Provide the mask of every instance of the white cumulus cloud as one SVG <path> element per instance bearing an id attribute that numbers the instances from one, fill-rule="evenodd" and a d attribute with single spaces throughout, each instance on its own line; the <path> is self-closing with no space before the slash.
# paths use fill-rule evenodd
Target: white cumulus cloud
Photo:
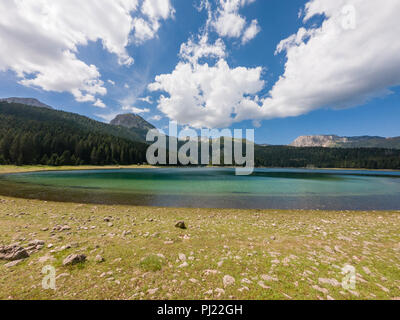
<path id="1" fill-rule="evenodd" d="M 255 104 L 254 99 L 250 97 L 261 90 L 264 85 L 264 81 L 260 80 L 262 68 L 246 68 L 242 67 L 230 68 L 225 60 L 221 59 L 213 66 L 206 64 L 192 64 L 189 62 L 183 62 L 179 63 L 171 74 L 166 74 L 157 76 L 154 83 L 149 85 L 149 89 L 153 91 L 165 91 L 169 96 L 161 96 L 158 107 L 160 111 L 166 115 L 171 119 L 183 125 L 188 125 L 199 128 L 204 127 L 212 128 L 217 127 L 225 127 L 231 125 L 235 118 L 235 115 L 242 107 Z"/>
<path id="2" fill-rule="evenodd" d="M 174 16 L 175 10 L 171 4 L 170 0 L 144 0 L 141 7 L 141 12 L 143 17 L 139 17 L 134 19 L 134 27 L 135 31 L 134 36 L 135 42 L 138 44 L 142 43 L 155 37 L 160 27 L 160 20 L 166 20 L 169 18 Z"/>
<path id="3" fill-rule="evenodd" d="M 143 3 L 135 0 L 56 0 L 0 0 L 0 7 L 1 16 L 0 23 L 0 71 L 12 70 L 16 73 L 22 85 L 37 87 L 47 91 L 64 92 L 70 92 L 78 102 L 91 102 L 100 107 L 104 107 L 98 97 L 107 93 L 99 71 L 95 65 L 87 63 L 78 58 L 78 51 L 80 46 L 85 46 L 90 42 L 101 41 L 105 50 L 116 55 L 121 65 L 131 65 L 133 61 L 126 49 L 129 44 L 130 35 L 135 27 L 133 14 L 137 12 L 141 3 L 144 15 L 150 19 L 158 22 L 166 16 L 163 2 L 169 3 L 169 1 L 144 0 Z M 152 6 L 157 9 L 151 11 Z"/>
<path id="4" fill-rule="evenodd" d="M 361 105 L 370 99 L 391 93 L 390 89 L 400 85 L 400 26 L 398 19 L 400 12 L 400 2 L 396 0 L 375 1 L 355 0 L 340 0 L 334 1 L 310 0 L 303 11 L 305 23 L 318 14 L 325 18 L 320 26 L 302 27 L 293 35 L 283 40 L 277 45 L 276 54 L 286 54 L 286 61 L 284 71 L 265 98 L 258 97 L 264 86 L 261 68 L 230 68 L 218 46 L 210 44 L 206 41 L 197 43 L 188 42 L 181 51 L 182 60 L 171 74 L 160 75 L 149 88 L 154 91 L 159 90 L 166 93 L 159 99 L 159 109 L 170 119 L 196 127 L 221 127 L 245 120 L 255 120 L 258 126 L 260 120 L 282 117 L 299 116 L 321 108 L 346 108 Z M 217 63 L 213 65 L 199 63 L 199 59 L 202 55 L 217 58 Z M 235 8 L 236 0 L 228 3 Z"/>
<path id="5" fill-rule="evenodd" d="M 307 3 L 305 10 L 305 21 L 318 14 L 324 14 L 326 18 L 321 27 L 308 29 L 300 28 L 298 32 L 282 42 L 278 45 L 277 52 L 286 52 L 287 60 L 284 73 L 271 89 L 270 96 L 263 103 L 262 108 L 257 110 L 261 117 L 266 118 L 296 116 L 304 114 L 316 109 L 327 107 L 336 108 L 345 108 L 361 105 L 371 98 L 376 97 L 389 93 L 389 88 L 400 85 L 400 24 L 398 20 L 400 13 L 400 2 L 396 0 L 375 1 L 353 0 L 338 0 L 334 1 L 314 0 Z M 245 111 L 241 117 L 246 118 Z"/>
<path id="6" fill-rule="evenodd" d="M 246 28 L 247 23 L 246 18 L 239 14 L 239 10 L 243 7 L 256 1 L 254 0 L 218 0 L 218 8 L 213 16 L 210 12 L 211 17 L 209 23 L 221 37 L 236 38 L 242 37 L 242 43 L 246 43 L 255 37 L 260 30 L 257 20 L 253 20 L 250 25 Z M 211 10 L 209 3 L 206 7 Z"/>

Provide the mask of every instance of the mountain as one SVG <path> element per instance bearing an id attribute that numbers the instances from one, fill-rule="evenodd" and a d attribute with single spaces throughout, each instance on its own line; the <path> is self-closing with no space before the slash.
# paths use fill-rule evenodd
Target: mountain
<path id="1" fill-rule="evenodd" d="M 30 105 L 11 103 L 4 101 L 0 103 L 0 164 L 46 164 L 50 165 L 73 164 L 128 164 L 145 162 L 146 150 L 148 146 L 136 132 L 123 127 L 111 125 L 96 121 L 80 115 L 41 107 L 35 107 Z"/>
<path id="2" fill-rule="evenodd" d="M 109 123 L 112 125 L 119 126 L 127 127 L 125 128 L 132 129 L 132 128 L 139 129 L 148 130 L 155 129 L 155 127 L 151 124 L 138 115 L 130 113 L 131 114 L 123 114 L 119 115 Z"/>
<path id="3" fill-rule="evenodd" d="M 6 98 L 0 99 L 0 102 L 5 102 L 9 103 L 22 104 L 30 106 L 45 108 L 49 109 L 53 109 L 53 108 L 45 104 L 34 98 L 25 98 L 9 97 L 11 98 Z"/>
<path id="4" fill-rule="evenodd" d="M 296 139 L 290 146 L 297 147 L 314 147 L 337 148 L 375 148 L 396 149 L 400 149 L 400 137 L 388 138 L 373 136 L 347 137 L 342 137 L 335 135 L 316 135 L 312 136 L 302 136 Z"/>
<path id="5" fill-rule="evenodd" d="M 156 128 L 151 124 L 138 115 L 130 113 L 128 114 L 121 114 L 117 116 L 110 123 L 110 125 L 125 128 L 129 130 L 136 135 L 139 140 L 145 142 L 148 131 Z"/>

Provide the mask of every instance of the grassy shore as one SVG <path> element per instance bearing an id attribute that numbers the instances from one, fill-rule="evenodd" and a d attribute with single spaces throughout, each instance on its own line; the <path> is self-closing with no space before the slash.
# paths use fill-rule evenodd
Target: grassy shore
<path id="1" fill-rule="evenodd" d="M 146 165 L 136 165 L 118 166 L 114 165 L 104 166 L 60 166 L 56 167 L 54 166 L 36 165 L 26 166 L 4 165 L 0 165 L 0 174 L 17 173 L 27 172 L 40 171 L 54 171 L 77 170 L 86 170 L 109 169 L 126 169 L 149 168 L 155 168 L 154 166 Z"/>
<path id="2" fill-rule="evenodd" d="M 0 245 L 18 244 L 25 248 L 31 240 L 42 240 L 46 243 L 43 248 L 15 266 L 5 267 L 7 261 L 0 261 L 0 299 L 394 299 L 400 297 L 400 211 L 384 212 L 357 212 L 191 209 L 160 208 L 60 203 L 0 197 Z M 342 289 L 342 267 L 349 264 L 356 269 L 356 285 L 353 290 Z M 56 290 L 42 289 L 42 267 L 52 265 L 56 271 Z M 85 254 L 88 261 L 72 266 L 63 266 L 63 261 L 69 254 Z M 184 220 L 189 229 L 183 230 L 175 227 L 176 221 Z M 2 172 L 13 172 L 12 168 L 0 168 Z M 61 232 L 57 226 L 69 226 Z M 104 258 L 103 262 L 96 261 L 97 256 Z"/>

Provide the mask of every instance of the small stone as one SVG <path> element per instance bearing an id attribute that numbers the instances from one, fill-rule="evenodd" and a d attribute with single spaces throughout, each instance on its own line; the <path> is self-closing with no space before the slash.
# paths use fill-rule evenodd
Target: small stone
<path id="1" fill-rule="evenodd" d="M 24 260 L 22 259 L 20 260 L 16 260 L 8 263 L 4 265 L 6 268 L 10 268 L 15 266 L 19 264 Z"/>
<path id="2" fill-rule="evenodd" d="M 50 261 L 55 261 L 55 258 L 51 257 L 53 256 L 46 255 L 42 257 L 41 256 L 38 260 L 38 263 L 44 263 Z"/>
<path id="3" fill-rule="evenodd" d="M 341 284 L 335 279 L 331 279 L 319 278 L 319 283 L 323 284 L 327 284 L 331 285 L 335 287 L 339 287 Z"/>
<path id="4" fill-rule="evenodd" d="M 234 284 L 235 284 L 235 280 L 232 276 L 226 275 L 225 277 L 224 275 L 223 282 L 225 288 Z"/>
<path id="5" fill-rule="evenodd" d="M 263 281 L 259 281 L 258 284 L 261 288 L 266 289 L 271 289 L 271 287 L 265 285 Z"/>
<path id="6" fill-rule="evenodd" d="M 186 261 L 184 262 L 180 265 L 179 264 L 178 268 L 185 268 L 189 266 L 189 265 Z"/>
<path id="7" fill-rule="evenodd" d="M 204 276 L 215 275 L 219 273 L 217 270 L 205 270 L 204 272 Z"/>
<path id="8" fill-rule="evenodd" d="M 219 298 L 220 296 L 225 294 L 225 290 L 224 290 L 220 288 L 217 288 L 214 290 L 215 294 L 216 292 Z"/>
<path id="9" fill-rule="evenodd" d="M 185 259 L 187 259 L 185 254 L 181 253 L 177 256 L 179 256 L 179 260 L 183 261 L 183 262 L 187 260 Z"/>
<path id="10" fill-rule="evenodd" d="M 178 228 L 183 229 L 187 229 L 186 225 L 184 221 L 180 221 L 176 223 L 175 227 Z"/>
<path id="11" fill-rule="evenodd" d="M 104 262 L 105 260 L 101 255 L 97 255 L 95 258 L 95 262 L 100 263 Z"/>
<path id="12" fill-rule="evenodd" d="M 78 264 L 86 261 L 86 255 L 82 254 L 71 254 L 66 258 L 64 259 L 63 264 L 64 266 Z"/>
<path id="13" fill-rule="evenodd" d="M 277 278 L 272 276 L 266 275 L 262 275 L 261 277 L 264 281 L 268 281 L 270 282 L 272 281 L 277 282 L 280 280 Z"/>
<path id="14" fill-rule="evenodd" d="M 150 289 L 146 292 L 150 295 L 154 295 L 156 293 L 158 293 L 156 292 L 160 289 L 156 288 L 154 289 Z"/>

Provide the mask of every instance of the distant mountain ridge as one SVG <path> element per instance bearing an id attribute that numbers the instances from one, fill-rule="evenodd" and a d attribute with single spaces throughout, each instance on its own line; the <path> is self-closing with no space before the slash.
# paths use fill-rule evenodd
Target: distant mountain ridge
<path id="1" fill-rule="evenodd" d="M 337 148 L 377 148 L 396 149 L 400 149 L 400 137 L 388 138 L 376 136 L 343 137 L 335 135 L 314 135 L 312 136 L 301 136 L 296 139 L 290 146 L 295 147 L 314 147 Z"/>
<path id="2" fill-rule="evenodd" d="M 49 109 L 53 109 L 53 108 L 45 104 L 34 98 L 25 98 L 11 97 L 9 98 L 4 98 L 0 99 L 0 102 L 4 102 L 11 103 L 20 104 L 37 107 L 45 108 Z"/>

